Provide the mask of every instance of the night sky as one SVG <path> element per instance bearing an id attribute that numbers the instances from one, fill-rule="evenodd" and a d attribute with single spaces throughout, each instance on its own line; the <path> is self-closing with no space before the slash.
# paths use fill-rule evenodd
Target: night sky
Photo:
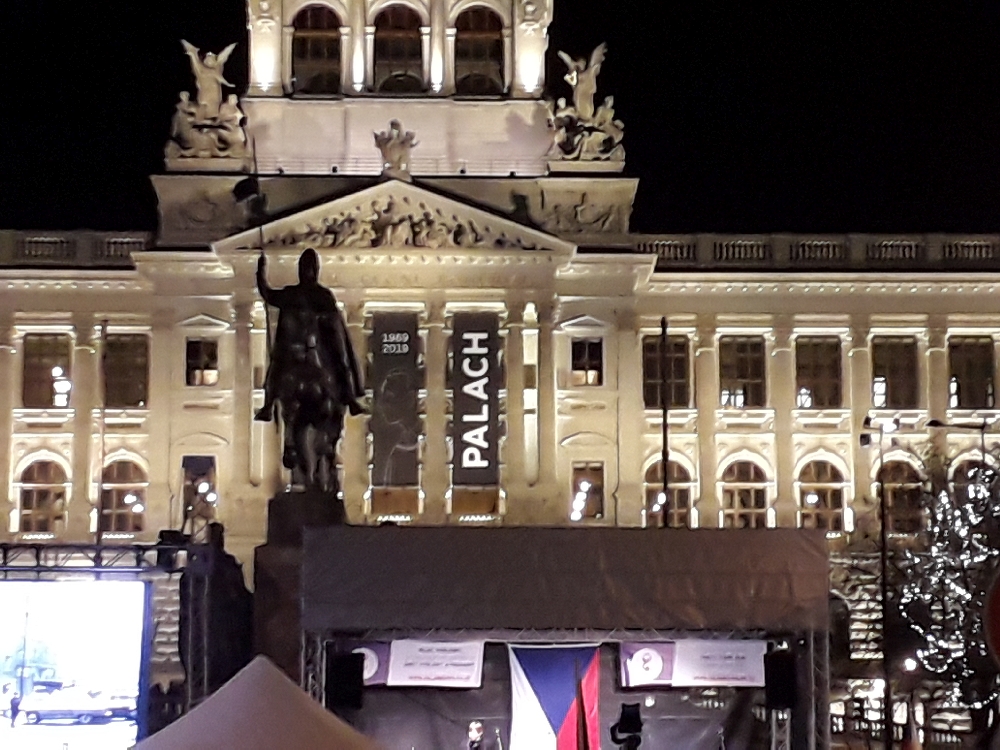
<path id="1" fill-rule="evenodd" d="M 598 95 L 614 95 L 617 112 L 626 125 L 627 174 L 641 179 L 632 228 L 637 231 L 982 232 L 1000 232 L 1000 0 L 829 2 L 772 3 L 645 0 L 557 0 L 550 45 L 548 83 L 551 95 L 568 95 L 556 49 L 584 57 L 601 40 L 610 45 Z M 243 0 L 8 0 L 4 4 L 0 65 L 5 81 L 0 112 L 0 229 L 153 229 L 156 203 L 146 175 L 162 170 L 162 151 L 178 91 L 192 88 L 189 67 L 178 40 L 184 37 L 203 49 L 219 50 L 234 39 L 241 43 L 227 67 L 227 78 L 246 88 L 245 12 Z"/>

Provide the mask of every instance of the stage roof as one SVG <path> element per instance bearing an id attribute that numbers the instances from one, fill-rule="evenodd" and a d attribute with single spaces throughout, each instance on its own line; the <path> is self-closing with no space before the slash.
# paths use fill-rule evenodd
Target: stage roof
<path id="1" fill-rule="evenodd" d="M 786 529 L 757 530 L 671 530 L 600 528 L 341 527 L 306 529 L 302 579 L 302 627 L 312 631 L 499 630 L 680 630 L 793 632 L 828 628 L 828 555 L 824 532 Z"/>

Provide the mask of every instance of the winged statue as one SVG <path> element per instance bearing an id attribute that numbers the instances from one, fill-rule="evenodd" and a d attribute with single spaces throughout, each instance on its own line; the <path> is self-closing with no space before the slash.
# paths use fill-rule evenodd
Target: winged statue
<path id="1" fill-rule="evenodd" d="M 231 44 L 219 53 L 208 52 L 202 57 L 199 49 L 185 40 L 180 40 L 191 62 L 192 71 L 196 80 L 198 113 L 201 120 L 218 118 L 222 101 L 222 86 L 235 87 L 223 77 L 223 67 L 235 48 L 237 43 Z"/>
<path id="2" fill-rule="evenodd" d="M 601 43 L 591 54 L 589 62 L 584 58 L 575 59 L 563 51 L 558 52 L 559 56 L 567 66 L 568 72 L 563 78 L 573 89 L 574 105 L 580 120 L 588 123 L 593 117 L 595 112 L 594 99 L 597 88 L 597 79 L 606 54 L 606 43 Z"/>

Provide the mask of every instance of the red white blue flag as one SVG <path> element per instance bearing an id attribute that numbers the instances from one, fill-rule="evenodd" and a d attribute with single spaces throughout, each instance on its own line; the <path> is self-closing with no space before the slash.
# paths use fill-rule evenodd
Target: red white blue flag
<path id="1" fill-rule="evenodd" d="M 600 750 L 599 716 L 600 656 L 598 646 L 551 646 L 539 647 L 510 645 L 509 650 L 512 692 L 512 721 L 509 750 Z"/>

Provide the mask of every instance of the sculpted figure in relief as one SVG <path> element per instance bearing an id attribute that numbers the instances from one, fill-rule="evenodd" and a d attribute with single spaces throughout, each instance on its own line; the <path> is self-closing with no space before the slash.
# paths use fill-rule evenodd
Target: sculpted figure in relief
<path id="1" fill-rule="evenodd" d="M 550 127 L 554 130 L 553 154 L 565 160 L 601 160 L 624 161 L 624 148 L 620 145 L 624 134 L 624 124 L 615 118 L 613 97 L 606 97 L 601 106 L 595 109 L 594 103 L 597 87 L 597 78 L 606 55 L 606 44 L 601 44 L 594 51 L 589 60 L 572 58 L 562 50 L 558 53 L 569 69 L 564 79 L 573 89 L 573 104 L 569 106 L 564 98 L 548 102 Z"/>
<path id="2" fill-rule="evenodd" d="M 415 134 L 411 131 L 404 131 L 401 123 L 397 120 L 391 120 L 388 131 L 374 133 L 375 143 L 382 155 L 382 165 L 383 175 L 395 177 L 410 182 L 410 151 L 419 144 L 415 141 Z"/>
<path id="3" fill-rule="evenodd" d="M 244 117 L 237 95 L 231 94 L 223 101 L 222 86 L 231 86 L 223 76 L 223 66 L 235 47 L 233 43 L 217 55 L 210 52 L 201 59 L 198 49 L 182 40 L 183 45 L 190 59 L 197 85 L 197 101 L 192 101 L 189 92 L 182 92 L 172 120 L 170 137 L 164 153 L 168 159 L 191 158 L 241 158 L 247 155 L 247 138 L 244 128 Z"/>

